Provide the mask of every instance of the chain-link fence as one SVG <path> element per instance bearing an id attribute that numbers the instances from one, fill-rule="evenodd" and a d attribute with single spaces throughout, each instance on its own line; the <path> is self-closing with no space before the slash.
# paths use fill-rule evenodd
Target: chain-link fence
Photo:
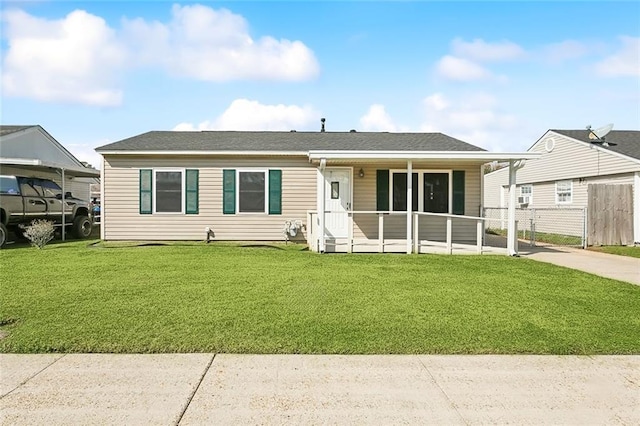
<path id="1" fill-rule="evenodd" d="M 586 208 L 516 208 L 516 215 L 518 238 L 522 241 L 527 241 L 532 246 L 552 245 L 586 247 Z M 484 208 L 483 215 L 486 219 L 485 224 L 486 240 L 499 240 L 492 236 L 507 236 L 508 208 Z"/>

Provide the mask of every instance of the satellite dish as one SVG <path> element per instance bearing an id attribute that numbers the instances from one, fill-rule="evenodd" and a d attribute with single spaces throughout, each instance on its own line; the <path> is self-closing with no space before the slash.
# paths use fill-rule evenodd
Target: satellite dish
<path id="1" fill-rule="evenodd" d="M 614 125 L 611 123 L 596 129 L 592 130 L 590 125 L 586 127 L 589 133 L 588 136 L 591 141 L 591 143 L 596 144 L 600 144 L 603 146 L 614 146 L 618 144 L 605 141 L 605 136 L 611 131 Z"/>

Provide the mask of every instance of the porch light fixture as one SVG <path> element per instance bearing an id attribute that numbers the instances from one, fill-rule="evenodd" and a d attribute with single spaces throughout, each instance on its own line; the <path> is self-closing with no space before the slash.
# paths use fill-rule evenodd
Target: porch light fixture
<path id="1" fill-rule="evenodd" d="M 365 176 L 363 169 L 361 168 L 359 171 L 359 177 L 362 178 Z"/>

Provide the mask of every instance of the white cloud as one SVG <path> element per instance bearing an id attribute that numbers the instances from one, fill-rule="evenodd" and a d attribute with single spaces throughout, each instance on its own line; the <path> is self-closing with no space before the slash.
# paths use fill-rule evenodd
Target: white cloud
<path id="1" fill-rule="evenodd" d="M 198 124 L 184 122 L 174 126 L 174 131 L 222 130 L 267 131 L 277 131 L 300 130 L 307 128 L 312 124 L 316 122 L 320 114 L 310 106 L 285 105 L 281 104 L 275 105 L 265 105 L 253 100 L 241 99 L 236 99 L 231 104 L 221 115 L 212 121 L 204 121 Z"/>
<path id="2" fill-rule="evenodd" d="M 140 18 L 122 20 L 122 28 L 114 29 L 108 26 L 104 19 L 81 10 L 76 10 L 57 20 L 36 17 L 18 9 L 3 11 L 2 18 L 7 49 L 3 56 L 2 87 L 4 96 L 25 97 L 48 102 L 66 102 L 97 106 L 116 106 L 122 104 L 123 92 L 119 85 L 119 78 L 127 68 L 146 67 L 160 67 L 177 76 L 209 81 L 250 80 L 304 80 L 318 76 L 319 66 L 313 52 L 300 41 L 280 40 L 267 36 L 255 40 L 249 35 L 248 24 L 244 18 L 225 9 L 216 10 L 202 5 L 186 6 L 173 5 L 171 22 L 146 21 Z"/>
<path id="3" fill-rule="evenodd" d="M 446 79 L 458 81 L 473 81 L 490 79 L 493 77 L 492 73 L 483 67 L 473 62 L 463 58 L 447 55 L 439 60 L 436 66 L 436 70 L 437 74 Z"/>
<path id="4" fill-rule="evenodd" d="M 58 20 L 47 20 L 34 17 L 20 10 L 9 10 L 3 15 L 3 20 L 6 24 L 5 35 L 8 47 L 4 60 L 2 79 L 4 93 L 9 96 L 28 97 L 43 101 L 79 103 L 100 106 L 116 106 L 122 102 L 122 91 L 116 88 L 114 78 L 115 73 L 124 60 L 124 51 L 117 41 L 114 31 L 108 27 L 103 19 L 80 10 L 69 13 L 65 18 Z"/>
<path id="5" fill-rule="evenodd" d="M 124 38 L 129 41 L 134 51 L 133 57 L 141 64 L 164 66 L 171 74 L 207 81 L 256 80 L 290 80 L 294 81 L 310 79 L 318 75 L 319 66 L 313 52 L 300 41 L 280 40 L 267 36 L 254 40 L 249 34 L 247 22 L 244 18 L 225 9 L 216 10 L 202 5 L 185 6 L 176 5 L 172 6 L 172 18 L 169 23 L 149 22 L 142 19 L 123 20 Z"/>
<path id="6" fill-rule="evenodd" d="M 513 115 L 500 111 L 497 100 L 491 95 L 480 93 L 456 100 L 446 98 L 442 93 L 434 93 L 423 100 L 425 118 L 420 130 L 426 132 L 441 132 L 492 151 L 517 151 L 523 149 L 518 134 L 518 121 Z M 517 142 L 517 149 L 513 142 Z"/>
<path id="7" fill-rule="evenodd" d="M 393 132 L 406 131 L 406 129 L 401 128 L 394 123 L 392 118 L 385 110 L 384 105 L 378 104 L 372 104 L 364 116 L 360 118 L 360 124 L 363 131 L 382 132 L 386 131 L 389 132 Z"/>
<path id="8" fill-rule="evenodd" d="M 553 63 L 560 63 L 566 61 L 580 58 L 586 55 L 590 51 L 584 43 L 573 40 L 565 40 L 565 41 L 550 44 L 543 47 L 541 53 L 544 60 Z"/>
<path id="9" fill-rule="evenodd" d="M 616 53 L 607 57 L 595 65 L 596 74 L 606 77 L 614 77 L 625 76 L 640 77 L 640 38 L 636 37 L 622 36 L 619 38 L 622 46 Z"/>
<path id="10" fill-rule="evenodd" d="M 455 56 L 482 62 L 507 61 L 517 59 L 525 56 L 525 51 L 518 45 L 509 41 L 503 41 L 492 43 L 488 43 L 481 39 L 475 39 L 469 43 L 459 38 L 452 40 L 452 50 Z"/>

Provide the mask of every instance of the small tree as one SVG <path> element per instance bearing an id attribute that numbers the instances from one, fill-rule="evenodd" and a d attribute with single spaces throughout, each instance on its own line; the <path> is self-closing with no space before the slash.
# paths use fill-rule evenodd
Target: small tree
<path id="1" fill-rule="evenodd" d="M 42 249 L 49 241 L 53 239 L 55 229 L 52 222 L 50 221 L 38 219 L 33 221 L 30 225 L 19 225 L 24 231 L 23 233 L 24 237 L 28 239 L 33 246 Z"/>

